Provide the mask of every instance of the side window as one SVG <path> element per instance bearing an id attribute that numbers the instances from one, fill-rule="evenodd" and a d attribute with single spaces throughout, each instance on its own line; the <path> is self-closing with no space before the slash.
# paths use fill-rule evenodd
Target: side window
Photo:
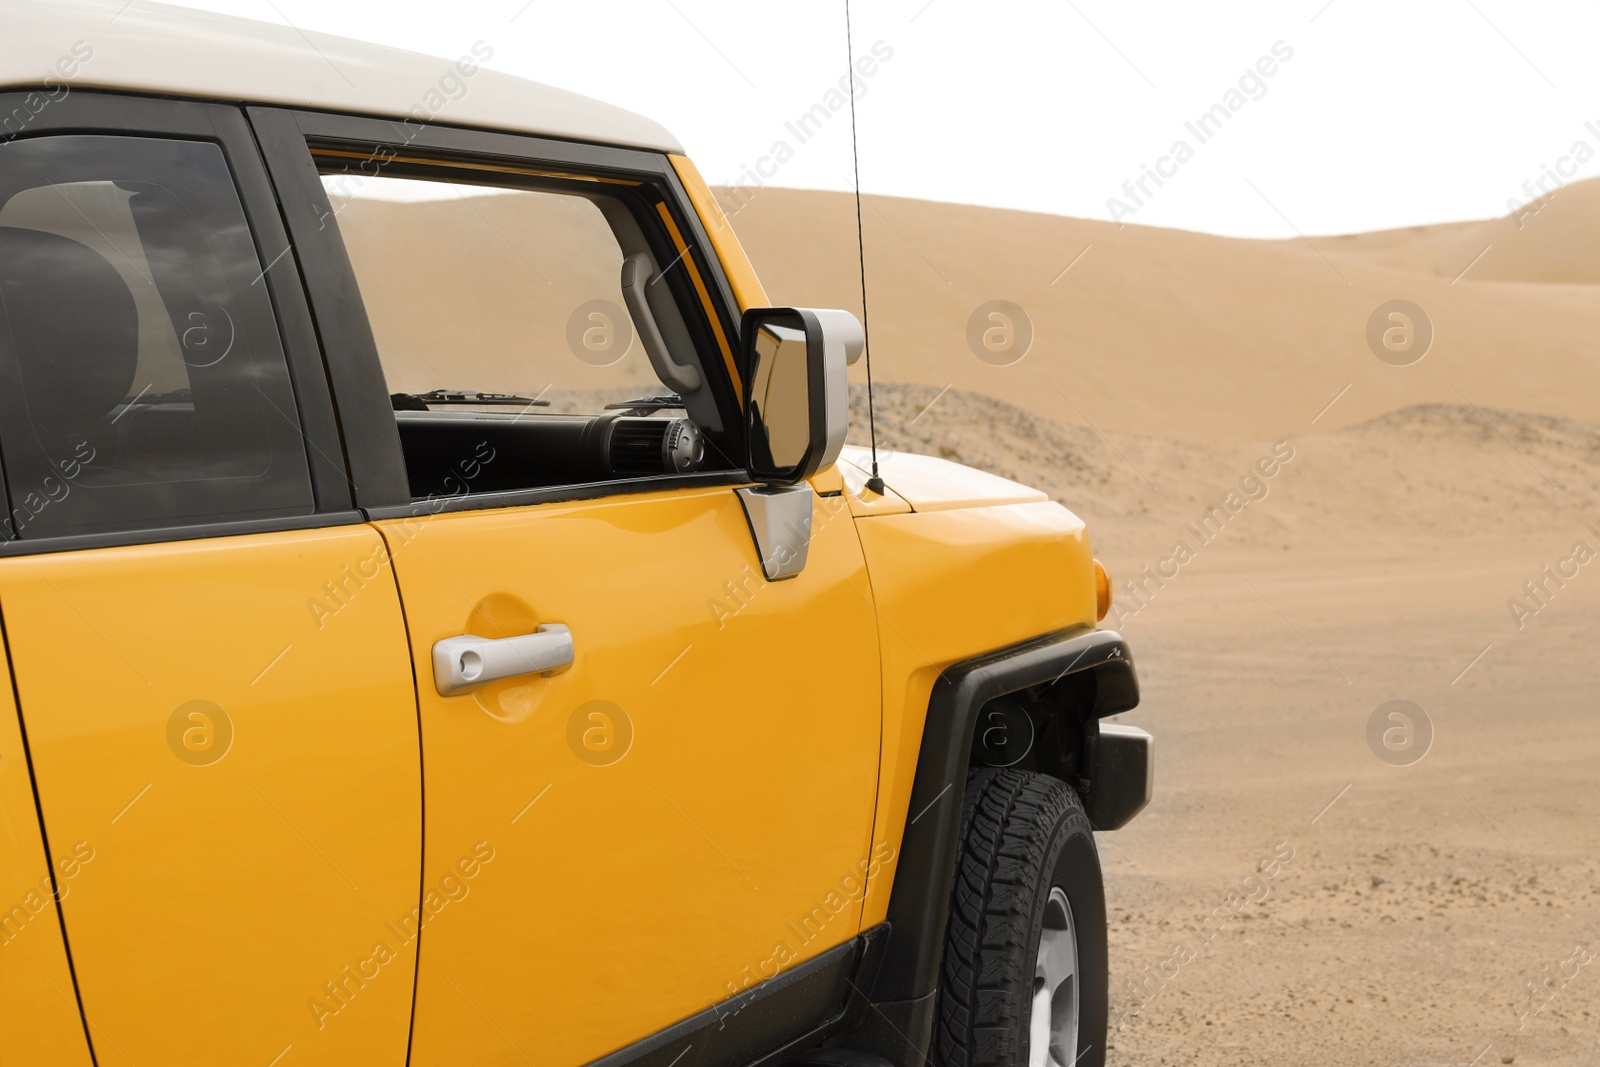
<path id="1" fill-rule="evenodd" d="M 672 251 L 656 210 L 627 202 L 603 183 L 530 179 L 527 188 L 352 172 L 325 159 L 323 182 L 362 294 L 395 410 L 413 497 L 541 488 L 734 469 L 736 413 L 725 410 L 731 367 L 717 336 L 704 336 L 708 319 L 695 301 L 681 299 L 700 276 L 682 253 Z"/>
<path id="2" fill-rule="evenodd" d="M 213 143 L 121 136 L 59 135 L 10 142 L 0 160 L 0 447 L 10 498 L 9 535 L 30 538 L 307 514 L 314 510 L 311 482 L 286 360 L 254 243 L 223 152 Z"/>

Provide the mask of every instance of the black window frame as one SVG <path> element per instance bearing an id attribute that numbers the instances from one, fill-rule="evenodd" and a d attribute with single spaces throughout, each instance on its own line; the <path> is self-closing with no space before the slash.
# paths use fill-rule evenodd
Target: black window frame
<path id="1" fill-rule="evenodd" d="M 328 223 L 336 214 L 325 189 L 314 150 L 340 150 L 369 154 L 376 173 L 415 178 L 417 169 L 380 161 L 391 155 L 425 158 L 437 165 L 506 166 L 506 186 L 515 186 L 515 171 L 552 171 L 640 183 L 665 205 L 688 249 L 662 258 L 689 257 L 699 273 L 737 374 L 742 376 L 739 313 L 730 282 L 667 152 L 400 119 L 375 118 L 332 112 L 253 106 L 246 108 L 305 271 L 308 297 L 326 353 L 337 414 L 345 437 L 356 506 L 373 519 L 492 509 L 702 487 L 746 485 L 742 414 L 730 430 L 733 469 L 686 475 L 654 475 L 558 486 L 438 496 L 420 500 L 412 498 L 399 434 L 376 344 L 349 255 L 336 225 Z M 743 404 L 739 379 L 726 379 L 717 388 L 731 391 L 731 415 Z M 679 302 L 689 311 L 700 301 L 683 300 Z"/>
<path id="2" fill-rule="evenodd" d="M 364 521 L 354 502 L 327 373 L 297 262 L 256 140 L 242 110 L 236 105 L 89 90 L 75 90 L 54 98 L 13 135 L 0 138 L 0 166 L 4 166 L 6 147 L 10 142 L 56 135 L 107 135 L 207 142 L 217 145 L 225 157 L 250 231 L 287 363 L 312 490 L 314 510 L 310 515 L 216 521 L 198 524 L 16 539 L 0 523 L 0 557 L 348 525 Z M 39 91 L 22 88 L 0 91 L 0 114 L 8 113 Z M 0 468 L 0 488 L 10 514 L 11 493 Z"/>

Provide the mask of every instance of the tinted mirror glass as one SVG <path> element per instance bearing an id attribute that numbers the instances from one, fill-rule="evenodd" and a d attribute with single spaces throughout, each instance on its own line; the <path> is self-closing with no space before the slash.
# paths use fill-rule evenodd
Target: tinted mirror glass
<path id="1" fill-rule="evenodd" d="M 756 330 L 751 367 L 751 459 L 765 470 L 776 472 L 797 467 L 804 459 L 810 444 L 810 405 L 806 338 L 803 330 L 766 322 Z"/>
<path id="2" fill-rule="evenodd" d="M 815 319 L 796 309 L 756 309 L 746 312 L 743 329 L 746 382 L 746 412 L 749 471 L 752 477 L 773 484 L 794 484 L 816 471 L 826 430 L 821 386 L 823 337 Z"/>

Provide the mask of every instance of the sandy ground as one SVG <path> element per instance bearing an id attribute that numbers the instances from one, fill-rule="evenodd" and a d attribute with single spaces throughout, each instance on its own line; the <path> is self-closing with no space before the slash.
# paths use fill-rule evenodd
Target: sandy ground
<path id="1" fill-rule="evenodd" d="M 1285 435 L 1290 458 L 1236 516 L 1199 524 L 1274 443 L 1208 445 L 1099 433 L 1046 420 L 982 396 L 917 386 L 879 386 L 880 442 L 944 455 L 1039 484 L 1089 519 L 1098 554 L 1123 581 L 1163 563 L 1180 540 L 1195 551 L 1173 577 L 1133 598 L 1119 579 L 1120 627 L 1132 644 L 1144 689 L 1143 707 L 1123 717 L 1158 737 L 1156 799 L 1127 829 L 1100 837 L 1111 921 L 1113 1064 L 1323 1064 L 1334 1065 L 1593 1064 L 1600 1061 L 1600 789 L 1596 789 L 1595 646 L 1600 637 L 1600 559 L 1584 566 L 1519 627 L 1506 602 L 1582 542 L 1599 551 L 1600 426 L 1458 406 L 1412 408 L 1352 427 Z M 1424 755 L 1408 766 L 1385 763 L 1368 744 L 1368 719 L 1391 699 L 1420 706 L 1434 736 Z"/>
<path id="2" fill-rule="evenodd" d="M 1600 581 L 1568 588 L 1536 625 L 1519 633 L 1495 612 L 1520 576 L 1509 556 L 1498 566 L 1466 551 L 1338 568 L 1291 551 L 1285 559 L 1221 552 L 1128 627 L 1145 685 L 1145 707 L 1127 717 L 1161 739 L 1157 796 L 1150 809 L 1124 831 L 1101 837 L 1111 919 L 1115 1062 L 1129 1064 L 1592 1064 L 1600 1060 L 1600 968 L 1590 961 L 1600 943 L 1595 844 L 1600 823 L 1591 668 Z M 1413 766 L 1389 766 L 1368 749 L 1365 726 L 1374 709 L 1392 699 L 1411 700 L 1424 709 L 1435 733 L 1430 751 Z M 1268 879 L 1257 864 L 1286 853 L 1290 859 Z"/>

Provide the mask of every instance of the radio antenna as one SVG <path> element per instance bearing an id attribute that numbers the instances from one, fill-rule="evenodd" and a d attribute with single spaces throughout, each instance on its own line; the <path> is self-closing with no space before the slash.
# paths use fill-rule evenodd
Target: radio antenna
<path id="1" fill-rule="evenodd" d="M 847 80 L 849 88 L 855 207 L 858 236 L 858 249 L 863 313 L 862 317 L 868 397 L 869 428 L 871 436 L 871 474 L 865 485 L 868 490 L 880 496 L 885 493 L 885 485 L 879 474 L 875 420 L 870 332 L 868 313 L 866 276 L 857 126 L 854 58 L 850 9 L 850 0 L 844 0 L 847 44 Z"/>

